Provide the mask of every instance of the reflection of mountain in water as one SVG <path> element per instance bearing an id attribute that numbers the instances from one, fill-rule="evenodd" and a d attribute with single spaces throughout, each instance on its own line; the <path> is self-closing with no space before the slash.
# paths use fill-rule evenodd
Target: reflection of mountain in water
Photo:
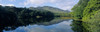
<path id="1" fill-rule="evenodd" d="M 71 19 L 62 19 L 58 18 L 60 19 L 54 19 L 51 21 L 47 22 L 37 23 L 39 25 L 43 25 L 47 26 L 50 25 L 57 24 L 63 21 L 69 21 Z"/>
<path id="2" fill-rule="evenodd" d="M 4 22 L 4 18 L 2 21 L 0 20 L 1 21 L 0 26 L 0 32 L 2 32 L 2 30 L 7 30 L 5 31 L 14 30 L 18 27 L 21 26 L 26 26 L 30 24 L 34 24 L 38 23 L 47 22 L 51 21 L 53 18 L 53 17 L 49 18 L 33 18 L 21 19 L 16 20 L 18 19 L 15 20 L 17 21 L 11 21 L 14 19 L 10 20 L 5 20 Z"/>

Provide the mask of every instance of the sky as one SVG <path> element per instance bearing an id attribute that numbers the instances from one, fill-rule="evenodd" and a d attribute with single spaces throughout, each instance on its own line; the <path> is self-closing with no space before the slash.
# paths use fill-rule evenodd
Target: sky
<path id="1" fill-rule="evenodd" d="M 22 7 L 39 7 L 46 6 L 50 6 L 58 8 L 65 10 L 71 10 L 71 9 L 74 5 L 78 3 L 79 0 L 0 0 L 0 5 L 5 6 L 9 6 Z"/>

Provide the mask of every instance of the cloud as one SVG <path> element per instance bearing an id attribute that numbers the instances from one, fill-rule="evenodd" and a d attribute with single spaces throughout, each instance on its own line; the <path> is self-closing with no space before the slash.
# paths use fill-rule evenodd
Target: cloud
<path id="1" fill-rule="evenodd" d="M 42 6 L 46 3 L 50 3 L 53 4 L 58 8 L 65 10 L 71 10 L 72 7 L 76 4 L 78 0 L 77 1 L 75 0 L 26 0 L 24 3 L 25 6 L 31 5 L 32 7 L 32 5 L 35 6 Z"/>
<path id="2" fill-rule="evenodd" d="M 61 0 L 57 1 L 53 4 L 56 4 L 57 7 L 62 9 L 65 10 L 71 10 L 71 9 L 75 4 L 76 2 L 73 0 Z"/>
<path id="3" fill-rule="evenodd" d="M 5 6 L 15 6 L 12 4 L 8 4 Z"/>
<path id="4" fill-rule="evenodd" d="M 52 6 L 52 7 L 56 7 L 64 10 L 71 10 L 72 7 L 73 7 L 79 0 L 9 0 L 9 1 L 6 0 L 4 1 L 3 0 L 0 0 L 0 3 L 2 5 L 5 6 L 6 4 L 7 6 L 14 6 L 13 4 L 15 4 L 16 5 L 16 7 L 19 7 L 20 6 L 20 7 L 38 7 L 38 6 Z M 15 1 L 14 3 L 13 1 Z M 6 2 L 4 3 L 4 2 Z M 8 5 L 8 4 L 10 4 Z M 12 2 L 11 2 L 12 1 Z M 13 2 L 13 3 L 12 2 Z"/>
<path id="5" fill-rule="evenodd" d="M 0 5 L 5 6 L 15 6 L 12 4 L 0 4 Z"/>
<path id="6" fill-rule="evenodd" d="M 47 1 L 45 0 L 28 0 L 24 2 L 24 5 L 34 4 L 35 5 L 40 5 L 45 3 Z"/>
<path id="7" fill-rule="evenodd" d="M 12 2 L 12 1 L 16 1 L 14 0 L 8 0 Z"/>
<path id="8" fill-rule="evenodd" d="M 4 5 L 2 4 L 0 4 L 0 5 Z"/>
<path id="9" fill-rule="evenodd" d="M 4 0 L 0 0 L 0 5 L 5 6 L 14 6 L 14 4 L 5 4 L 1 2 Z M 14 0 L 8 0 L 11 1 L 16 1 Z"/>

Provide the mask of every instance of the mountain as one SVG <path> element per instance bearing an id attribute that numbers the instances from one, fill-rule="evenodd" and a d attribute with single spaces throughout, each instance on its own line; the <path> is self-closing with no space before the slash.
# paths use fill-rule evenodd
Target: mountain
<path id="1" fill-rule="evenodd" d="M 53 13 L 54 13 L 54 15 L 58 17 L 63 16 L 68 16 L 68 15 L 70 11 L 68 10 L 64 10 L 57 8 L 48 6 L 45 6 L 41 7 L 30 7 L 29 9 L 33 10 L 36 9 L 49 11 Z"/>
<path id="2" fill-rule="evenodd" d="M 71 11 L 65 10 L 64 10 L 57 8 L 48 6 L 44 6 L 42 7 L 37 7 L 38 9 L 42 9 L 50 11 L 56 13 L 56 12 L 59 13 L 63 12 L 64 14 L 64 12 L 67 13 L 65 12 L 69 13 Z"/>

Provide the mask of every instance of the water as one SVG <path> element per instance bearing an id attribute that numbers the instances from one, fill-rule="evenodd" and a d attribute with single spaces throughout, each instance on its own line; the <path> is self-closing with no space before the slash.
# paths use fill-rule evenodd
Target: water
<path id="1" fill-rule="evenodd" d="M 25 26 L 19 27 L 17 29 L 10 31 L 5 31 L 4 29 L 4 32 L 73 32 L 72 28 L 71 30 L 72 27 L 70 25 L 72 22 L 71 18 L 70 20 L 63 20 L 59 23 L 50 25 L 44 24 L 39 25 L 37 24 Z"/>
<path id="2" fill-rule="evenodd" d="M 100 27 L 99 29 L 100 25 L 91 23 L 88 23 L 80 21 L 76 21 L 72 19 L 68 19 L 54 18 L 40 18 L 36 19 L 30 19 L 32 20 L 28 19 L 23 19 L 19 20 L 18 24 L 17 22 L 11 22 L 11 23 L 12 24 L 6 24 L 2 24 L 2 26 L 0 26 L 0 32 L 99 32 L 100 31 Z M 12 23 L 16 23 L 14 24 L 13 25 Z M 9 22 L 9 23 L 10 23 L 10 22 Z"/>
<path id="3" fill-rule="evenodd" d="M 3 28 L 1 29 L 0 30 L 0 31 L 5 32 L 73 32 L 72 28 L 71 30 L 72 26 L 69 25 L 71 25 L 73 20 L 71 19 L 66 19 L 54 18 L 56 19 L 52 18 L 47 18 L 49 19 L 45 18 L 41 18 L 39 19 L 34 19 L 30 21 L 29 20 L 31 19 L 28 19 L 28 21 L 26 19 L 25 20 L 21 19 L 16 26 L 16 24 L 8 24 L 7 26 L 7 23 L 5 27 L 5 25 L 1 27 L 1 25 L 0 28 Z M 31 21 L 35 20 L 34 21 L 34 22 Z M 30 22 L 28 23 L 26 22 Z M 21 21 L 22 20 L 24 21 Z"/>

